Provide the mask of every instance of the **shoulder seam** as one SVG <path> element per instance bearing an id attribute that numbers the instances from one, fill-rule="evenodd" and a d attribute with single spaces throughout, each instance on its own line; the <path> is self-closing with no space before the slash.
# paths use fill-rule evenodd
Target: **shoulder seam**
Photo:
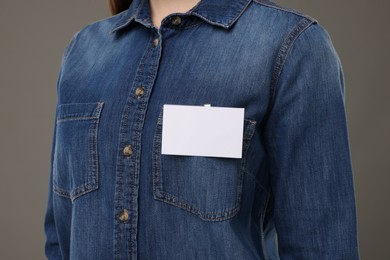
<path id="1" fill-rule="evenodd" d="M 312 25 L 317 23 L 317 21 L 308 19 L 304 17 L 304 18 L 299 21 L 291 30 L 286 37 L 281 45 L 279 50 L 272 70 L 270 88 L 270 95 L 268 107 L 265 117 L 269 117 L 268 116 L 273 106 L 276 93 L 276 87 L 278 83 L 282 70 L 292 47 L 295 42 L 304 31 Z M 262 120 L 263 124 L 266 120 Z"/>
<path id="2" fill-rule="evenodd" d="M 287 59 L 289 52 L 295 41 L 303 32 L 313 24 L 317 23 L 312 21 L 304 18 L 294 26 L 288 35 L 284 40 L 278 52 L 278 53 L 273 70 L 271 82 L 271 88 L 272 100 L 274 95 L 274 94 L 276 86 L 278 82 L 281 71 Z"/>

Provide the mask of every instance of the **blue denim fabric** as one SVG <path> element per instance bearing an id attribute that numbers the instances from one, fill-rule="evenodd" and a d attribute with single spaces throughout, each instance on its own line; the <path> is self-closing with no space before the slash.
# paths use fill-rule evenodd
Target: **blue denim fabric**
<path id="1" fill-rule="evenodd" d="M 203 0 L 186 13 L 173 13 L 164 18 L 159 30 L 151 24 L 149 0 L 134 0 L 128 10 L 111 17 L 89 24 L 76 33 L 65 49 L 58 79 L 56 112 L 51 159 L 51 167 L 45 225 L 46 240 L 45 251 L 48 259 L 316 259 L 359 259 L 354 188 L 345 109 L 345 89 L 341 64 L 327 32 L 314 18 L 263 0 Z M 163 104 L 204 105 L 245 108 L 242 158 L 168 155 L 160 153 Z"/>

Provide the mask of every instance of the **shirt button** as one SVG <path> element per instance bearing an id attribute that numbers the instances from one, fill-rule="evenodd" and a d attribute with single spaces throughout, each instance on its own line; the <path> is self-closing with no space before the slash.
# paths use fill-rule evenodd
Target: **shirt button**
<path id="1" fill-rule="evenodd" d="M 127 145 L 125 148 L 124 146 L 123 153 L 125 156 L 129 156 L 132 155 L 132 149 L 131 145 Z"/>
<path id="2" fill-rule="evenodd" d="M 123 209 L 120 214 L 119 219 L 124 223 L 126 223 L 128 221 L 129 217 L 128 211 L 125 209 Z"/>
<path id="3" fill-rule="evenodd" d="M 138 98 L 144 94 L 144 89 L 141 85 L 140 87 L 137 87 L 135 91 L 135 94 Z"/>
<path id="4" fill-rule="evenodd" d="M 179 25 L 181 22 L 181 18 L 179 16 L 175 16 L 171 19 L 171 23 L 174 25 Z"/>
<path id="5" fill-rule="evenodd" d="M 154 46 L 157 46 L 159 42 L 158 38 L 155 38 L 153 41 Z"/>

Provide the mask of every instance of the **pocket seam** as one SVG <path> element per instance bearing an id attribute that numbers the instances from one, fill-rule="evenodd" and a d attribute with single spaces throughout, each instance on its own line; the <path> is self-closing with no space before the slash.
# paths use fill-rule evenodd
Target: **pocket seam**
<path id="1" fill-rule="evenodd" d="M 256 121 L 248 118 L 243 119 L 247 123 L 243 138 L 243 151 L 239 171 L 236 200 L 235 205 L 232 207 L 213 212 L 201 210 L 199 207 L 184 199 L 178 197 L 163 190 L 161 166 L 161 145 L 162 111 L 159 112 L 158 118 L 153 140 L 153 167 L 152 171 L 153 187 L 153 197 L 158 200 L 162 201 L 197 215 L 202 219 L 208 221 L 219 221 L 228 219 L 234 217 L 238 212 L 240 210 L 242 197 L 243 182 L 245 170 L 246 158 L 246 154 L 255 130 Z"/>
<path id="2" fill-rule="evenodd" d="M 57 109 L 58 111 L 58 115 L 57 122 L 65 121 L 69 120 L 94 119 L 99 119 L 104 102 L 102 101 L 98 101 L 100 102 L 79 103 L 65 103 L 58 105 Z M 94 110 L 91 112 L 75 112 L 67 113 L 63 111 L 67 107 L 75 107 L 76 105 L 83 106 L 93 106 Z"/>
<path id="3" fill-rule="evenodd" d="M 71 116 L 70 117 L 62 118 L 57 120 L 57 123 L 76 120 L 93 120 L 97 118 L 95 117 L 87 117 L 73 116 L 75 117 Z"/>
<path id="4" fill-rule="evenodd" d="M 80 184 L 75 187 L 70 186 L 69 190 L 61 188 L 53 179 L 53 191 L 60 196 L 68 198 L 72 200 L 72 202 L 79 197 L 83 195 L 98 189 L 99 185 L 99 170 L 98 166 L 99 162 L 99 157 L 97 144 L 98 140 L 98 133 L 101 114 L 104 103 L 103 101 L 92 103 L 68 103 L 59 105 L 57 109 L 61 109 L 62 105 L 66 105 L 70 106 L 78 104 L 89 105 L 93 104 L 95 108 L 92 113 L 88 114 L 94 116 L 77 116 L 83 120 L 91 120 L 90 125 L 88 129 L 88 137 L 89 153 L 88 162 L 89 164 L 87 178 L 87 182 Z M 67 114 L 60 114 L 61 118 L 56 121 L 58 123 L 69 121 L 73 121 L 72 115 L 76 115 L 81 113 L 71 113 Z M 53 169 L 53 173 L 58 174 L 56 175 L 62 174 L 57 170 Z"/>

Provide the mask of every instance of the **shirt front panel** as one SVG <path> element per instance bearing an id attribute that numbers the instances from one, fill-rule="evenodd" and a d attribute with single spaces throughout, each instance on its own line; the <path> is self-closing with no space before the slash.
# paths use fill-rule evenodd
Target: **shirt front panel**
<path id="1" fill-rule="evenodd" d="M 204 1 L 185 14 L 172 14 L 164 18 L 159 30 L 152 26 L 148 1 L 135 0 L 127 11 L 110 18 L 91 24 L 78 33 L 68 47 L 59 79 L 56 131 L 57 135 L 54 159 L 54 214 L 63 257 L 74 259 L 267 259 L 267 255 L 277 259 L 276 235 L 271 211 L 266 211 L 271 204 L 269 166 L 263 140 L 263 126 L 273 95 L 272 89 L 279 70 L 281 55 L 300 33 L 315 22 L 302 15 L 252 1 L 225 1 L 226 8 L 221 8 L 222 3 L 214 0 Z M 243 159 L 196 156 L 161 155 L 162 108 L 164 104 L 199 105 L 210 104 L 217 107 L 244 107 Z"/>
<path id="2" fill-rule="evenodd" d="M 111 257 L 110 252 L 118 259 L 168 259 L 174 255 L 181 256 L 189 255 L 204 259 L 256 259 L 262 256 L 261 233 L 257 222 L 268 196 L 265 154 L 262 145 L 259 126 L 267 110 L 269 100 L 272 66 L 278 51 L 274 46 L 276 40 L 282 43 L 283 37 L 267 34 L 264 30 L 273 25 L 257 6 L 249 6 L 228 30 L 209 23 L 196 16 L 181 16 L 181 25 L 172 25 L 168 16 L 158 31 L 150 25 L 147 2 L 141 2 L 140 11 L 133 22 L 113 35 L 104 24 L 89 27 L 79 36 L 65 65 L 59 93 L 59 103 L 92 103 L 100 101 L 104 103 L 99 119 L 97 144 L 99 159 L 99 188 L 75 198 L 72 204 L 71 244 L 70 253 L 71 258 L 79 258 L 86 254 L 98 257 Z M 245 107 L 244 152 L 242 159 L 158 155 L 160 146 L 162 108 L 164 104 L 200 105 L 207 104 L 220 107 Z M 80 241 L 89 241 L 86 236 L 95 238 L 103 244 L 95 246 Z M 251 26 L 256 18 L 262 20 L 262 27 Z M 93 221 L 100 228 L 92 229 L 88 221 Z M 144 95 L 136 96 L 136 90 L 142 87 Z M 131 155 L 125 155 L 124 150 L 131 145 Z M 87 220 L 85 216 L 87 209 L 94 216 Z M 112 239 L 113 243 L 110 247 L 104 241 Z M 288 27 L 290 23 L 286 22 L 280 26 Z"/>

